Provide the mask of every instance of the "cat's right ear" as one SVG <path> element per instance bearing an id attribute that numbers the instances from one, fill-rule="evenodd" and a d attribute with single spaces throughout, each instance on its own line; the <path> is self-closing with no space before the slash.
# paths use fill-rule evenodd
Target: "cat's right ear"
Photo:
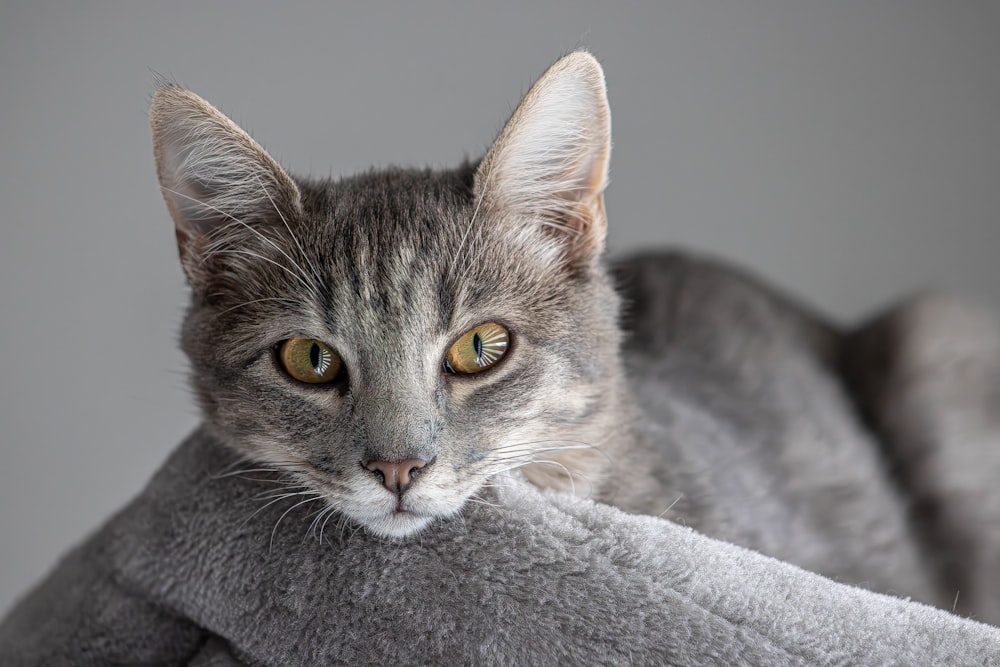
<path id="1" fill-rule="evenodd" d="M 474 194 L 507 224 L 532 226 L 531 231 L 556 240 L 563 261 L 578 265 L 591 263 L 601 255 L 605 245 L 606 227 L 603 193 L 607 183 L 611 144 L 611 121 L 602 67 L 590 53 L 579 51 L 565 56 L 548 69 L 529 90 L 479 166 L 475 177 Z"/>
<path id="2" fill-rule="evenodd" d="M 218 241 L 230 231 L 277 219 L 278 224 L 301 213 L 300 193 L 294 182 L 255 140 L 228 118 L 199 96 L 178 86 L 166 85 L 155 92 L 150 111 L 150 119 L 158 178 L 167 207 L 174 221 L 181 262 L 191 284 L 196 287 L 204 280 L 203 256 L 207 246 Z"/>

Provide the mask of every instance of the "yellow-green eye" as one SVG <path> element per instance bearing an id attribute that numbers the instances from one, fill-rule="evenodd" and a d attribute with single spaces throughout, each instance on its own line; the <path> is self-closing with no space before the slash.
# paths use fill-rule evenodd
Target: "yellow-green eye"
<path id="1" fill-rule="evenodd" d="M 510 339 L 509 333 L 506 328 L 496 322 L 489 322 L 480 325 L 468 331 L 455 342 L 448 351 L 445 363 L 446 370 L 452 373 L 467 374 L 478 373 L 494 366 L 501 360 L 508 350 Z"/>
<path id="2" fill-rule="evenodd" d="M 329 346 L 317 340 L 308 338 L 291 338 L 283 343 L 280 349 L 279 358 L 286 372 L 295 379 L 303 382 L 317 384 L 326 383 L 335 379 L 338 375 L 342 366 L 342 360 Z"/>

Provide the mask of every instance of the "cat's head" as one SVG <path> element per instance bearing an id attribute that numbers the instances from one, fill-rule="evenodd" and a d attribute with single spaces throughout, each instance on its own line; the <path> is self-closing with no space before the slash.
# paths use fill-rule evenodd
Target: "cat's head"
<path id="1" fill-rule="evenodd" d="M 183 346 L 191 361 L 193 383 L 209 429 L 232 448 L 265 466 L 286 471 L 329 507 L 381 536 L 405 536 L 458 511 L 496 472 L 525 465 L 528 476 L 542 485 L 587 487 L 608 463 L 601 449 L 621 418 L 616 397 L 621 386 L 616 299 L 602 264 L 606 224 L 603 200 L 610 149 L 610 121 L 602 70 L 594 58 L 582 51 L 559 60 L 531 88 L 481 163 L 449 171 L 385 170 L 329 183 L 291 177 L 244 131 L 195 94 L 171 85 L 156 92 L 151 117 L 158 174 L 166 203 L 174 220 L 182 264 L 194 294 L 183 332 Z"/>

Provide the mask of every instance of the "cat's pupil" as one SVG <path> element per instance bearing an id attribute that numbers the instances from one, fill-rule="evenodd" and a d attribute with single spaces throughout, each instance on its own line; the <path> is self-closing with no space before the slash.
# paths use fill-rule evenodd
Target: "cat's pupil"
<path id="1" fill-rule="evenodd" d="M 310 348 L 310 362 L 315 370 L 319 371 L 321 365 L 322 353 L 320 347 L 314 342 Z"/>
<path id="2" fill-rule="evenodd" d="M 482 336 L 478 333 L 474 333 L 472 342 L 477 358 L 482 356 L 483 345 Z"/>

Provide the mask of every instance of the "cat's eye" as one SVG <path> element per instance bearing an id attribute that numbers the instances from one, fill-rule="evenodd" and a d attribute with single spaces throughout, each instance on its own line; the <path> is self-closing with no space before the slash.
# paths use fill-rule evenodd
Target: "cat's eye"
<path id="1" fill-rule="evenodd" d="M 459 338 L 448 351 L 444 364 L 445 370 L 451 373 L 462 374 L 471 374 L 484 371 L 496 365 L 506 355 L 510 341 L 510 334 L 506 328 L 495 322 L 487 322 L 471 329 Z"/>
<path id="2" fill-rule="evenodd" d="M 331 382 L 339 375 L 342 365 L 342 360 L 331 348 L 322 342 L 314 339 L 297 337 L 289 339 L 282 343 L 278 355 L 284 370 L 293 378 L 300 381 L 313 384 L 319 384 Z"/>

